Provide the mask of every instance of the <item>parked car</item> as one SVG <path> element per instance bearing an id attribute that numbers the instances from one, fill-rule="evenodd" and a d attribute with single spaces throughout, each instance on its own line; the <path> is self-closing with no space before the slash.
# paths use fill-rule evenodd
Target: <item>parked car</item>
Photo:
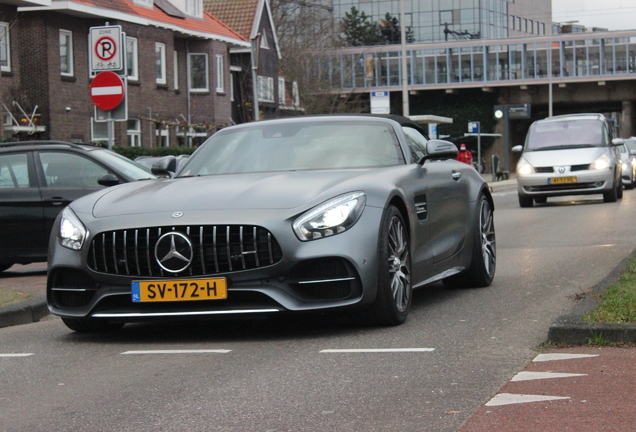
<path id="1" fill-rule="evenodd" d="M 471 166 L 456 161 L 457 147 L 448 141 L 428 140 L 419 126 L 406 118 L 351 115 L 288 118 L 230 126 L 214 134 L 192 155 L 174 178 L 119 186 L 72 202 L 59 217 L 51 240 L 47 291 L 50 310 L 61 317 L 68 327 L 77 331 L 98 331 L 121 327 L 125 322 L 198 317 L 242 316 L 355 308 L 374 324 L 397 325 L 405 321 L 410 309 L 413 289 L 442 279 L 447 286 L 482 287 L 489 285 L 495 275 L 496 257 L 493 201 L 487 184 Z M 162 168 L 156 165 L 153 172 L 160 174 Z"/>
<path id="2" fill-rule="evenodd" d="M 624 143 L 621 138 L 614 138 L 611 126 L 603 114 L 575 114 L 551 117 L 534 122 L 529 129 L 524 146 L 516 146 L 511 150 L 522 153 L 517 166 L 518 196 L 520 207 L 533 207 L 533 202 L 545 203 L 548 197 L 589 194 L 602 194 L 605 202 L 614 202 L 622 197 L 623 189 L 621 178 L 622 169 L 618 146 Z"/>
<path id="3" fill-rule="evenodd" d="M 618 146 L 621 162 L 621 168 L 622 166 L 621 175 L 622 181 L 624 189 L 633 189 L 635 185 L 636 177 L 636 154 L 630 152 L 626 144 L 622 144 Z"/>
<path id="4" fill-rule="evenodd" d="M 58 213 L 72 201 L 82 196 L 115 184 L 156 177 L 147 169 L 118 154 L 102 148 L 54 141 L 7 142 L 0 144 L 0 219 L 2 226 L 0 233 L 0 271 L 4 271 L 16 263 L 23 264 L 46 261 L 50 232 Z"/>
<path id="5" fill-rule="evenodd" d="M 190 155 L 186 154 L 182 154 L 177 156 L 140 156 L 134 159 L 134 161 L 150 169 L 151 169 L 154 164 L 159 161 L 167 161 L 167 167 L 171 174 L 169 175 L 174 175 L 183 164 L 189 157 Z"/>

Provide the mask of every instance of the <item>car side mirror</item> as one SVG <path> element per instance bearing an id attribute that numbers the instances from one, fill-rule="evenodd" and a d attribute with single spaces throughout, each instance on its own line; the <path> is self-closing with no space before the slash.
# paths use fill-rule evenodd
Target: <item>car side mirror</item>
<path id="1" fill-rule="evenodd" d="M 624 139 L 622 138 L 613 138 L 612 141 L 612 145 L 614 146 L 618 146 L 624 144 Z"/>
<path id="2" fill-rule="evenodd" d="M 162 176 L 172 178 L 176 170 L 176 156 L 167 156 L 162 158 L 154 163 L 151 168 L 152 173 L 158 176 Z"/>
<path id="3" fill-rule="evenodd" d="M 442 140 L 429 140 L 426 144 L 426 155 L 418 162 L 422 164 L 427 160 L 435 160 L 456 159 L 458 154 L 458 150 L 457 146 L 453 143 L 448 141 Z"/>
<path id="4" fill-rule="evenodd" d="M 98 184 L 108 187 L 113 186 L 120 184 L 118 177 L 113 174 L 109 174 L 111 173 L 105 175 L 98 179 Z"/>
<path id="5" fill-rule="evenodd" d="M 523 146 L 521 145 L 516 145 L 511 148 L 512 152 L 516 152 L 519 153 L 523 152 Z"/>

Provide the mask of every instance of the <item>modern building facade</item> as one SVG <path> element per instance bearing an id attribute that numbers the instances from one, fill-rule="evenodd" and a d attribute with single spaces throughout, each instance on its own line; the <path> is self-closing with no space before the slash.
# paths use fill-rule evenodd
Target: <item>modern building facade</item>
<path id="1" fill-rule="evenodd" d="M 376 22 L 380 22 L 388 13 L 394 17 L 400 18 L 400 1 L 404 2 L 406 28 L 411 30 L 415 43 L 445 42 L 458 40 L 481 39 L 490 39 L 551 34 L 551 0 L 331 0 L 335 18 L 339 21 L 354 7 L 369 16 Z"/>

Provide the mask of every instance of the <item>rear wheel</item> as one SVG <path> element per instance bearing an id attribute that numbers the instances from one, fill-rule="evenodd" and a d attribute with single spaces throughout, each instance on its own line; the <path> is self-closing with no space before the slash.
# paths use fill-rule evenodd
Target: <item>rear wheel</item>
<path id="1" fill-rule="evenodd" d="M 533 199 L 534 198 L 519 194 L 518 197 L 520 207 L 525 208 L 534 206 L 533 205 Z"/>
<path id="2" fill-rule="evenodd" d="M 623 195 L 623 191 L 624 189 L 623 184 L 621 179 L 619 179 L 619 180 L 617 183 L 617 199 L 622 199 Z"/>
<path id="3" fill-rule="evenodd" d="M 366 312 L 366 318 L 374 324 L 379 325 L 398 325 L 403 323 L 407 318 L 411 305 L 412 297 L 411 274 L 411 263 L 409 235 L 402 216 L 398 209 L 393 206 L 388 206 L 383 219 L 379 241 L 378 284 L 376 298 Z"/>
<path id="4" fill-rule="evenodd" d="M 614 183 L 614 187 L 609 191 L 603 193 L 603 198 L 604 202 L 616 202 L 618 198 L 618 186 Z M 622 193 L 622 188 L 621 190 L 621 195 Z"/>
<path id="5" fill-rule="evenodd" d="M 106 320 L 79 318 L 62 318 L 62 320 L 68 328 L 77 332 L 86 333 L 99 333 L 115 331 L 121 329 L 124 325 L 124 323 L 112 323 Z"/>
<path id="6" fill-rule="evenodd" d="M 485 287 L 491 285 L 496 269 L 496 240 L 494 222 L 494 213 L 491 205 L 484 195 L 480 200 L 479 214 L 476 223 L 471 261 L 470 267 L 463 273 L 444 279 L 444 285 L 450 288 L 477 287 Z"/>

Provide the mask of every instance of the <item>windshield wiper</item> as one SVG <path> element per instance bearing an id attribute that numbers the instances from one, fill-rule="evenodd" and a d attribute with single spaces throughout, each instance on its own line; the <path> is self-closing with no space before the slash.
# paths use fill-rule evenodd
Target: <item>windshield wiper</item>
<path id="1" fill-rule="evenodd" d="M 530 150 L 535 151 L 554 150 L 567 149 L 580 148 L 584 148 L 597 147 L 597 145 L 591 144 L 569 144 L 567 145 L 549 146 L 534 148 Z"/>

